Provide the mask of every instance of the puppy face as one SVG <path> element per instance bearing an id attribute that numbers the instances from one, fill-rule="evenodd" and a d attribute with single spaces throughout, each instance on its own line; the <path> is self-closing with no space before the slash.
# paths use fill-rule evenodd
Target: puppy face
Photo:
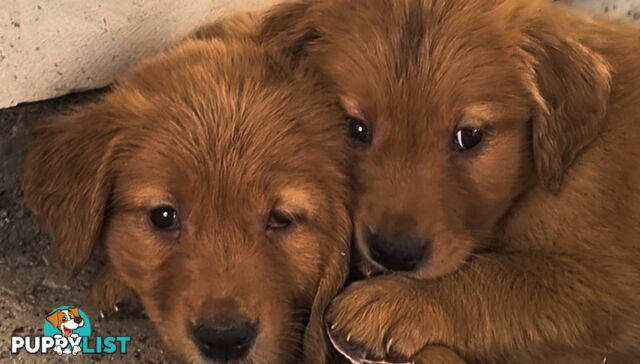
<path id="1" fill-rule="evenodd" d="M 70 308 L 65 310 L 59 310 L 49 315 L 47 319 L 53 326 L 61 330 L 64 336 L 71 336 L 72 331 L 84 325 L 84 321 L 79 314 L 78 308 Z"/>
<path id="2" fill-rule="evenodd" d="M 592 139 L 604 114 L 609 87 L 608 67 L 602 59 L 570 37 L 559 26 L 547 23 L 557 11 L 545 2 L 489 1 L 330 1 L 290 4 L 274 10 L 266 34 L 275 35 L 275 43 L 310 59 L 326 76 L 349 116 L 347 120 L 359 160 L 357 168 L 358 200 L 355 218 L 357 244 L 374 269 L 404 271 L 420 277 L 434 277 L 455 270 L 469 258 L 474 250 L 491 241 L 501 220 L 517 197 L 533 185 L 537 173 L 541 185 L 553 190 L 578 151 Z M 289 31 L 281 23 L 288 21 L 294 23 Z M 569 23 L 569 19 L 553 19 L 555 23 Z"/>
<path id="3" fill-rule="evenodd" d="M 75 259 L 62 262 L 73 268 L 80 266 L 92 249 L 88 237 L 99 236 L 106 246 L 110 263 L 123 281 L 136 292 L 165 342 L 181 359 L 191 362 L 287 363 L 299 359 L 303 336 L 317 338 L 304 350 L 322 354 L 320 313 L 346 278 L 350 224 L 347 214 L 347 138 L 337 102 L 321 90 L 314 75 L 302 69 L 290 70 L 279 57 L 250 44 L 227 44 L 213 40 L 193 41 L 142 64 L 123 79 L 99 104 L 50 124 L 35 143 L 26 167 L 25 188 L 32 205 L 52 231 L 55 251 L 62 256 L 71 248 L 80 253 Z"/>
<path id="4" fill-rule="evenodd" d="M 465 261 L 477 243 L 486 241 L 496 223 L 522 188 L 528 171 L 527 134 L 528 101 L 524 84 L 498 32 L 489 36 L 458 39 L 454 37 L 466 23 L 452 24 L 447 28 L 433 26 L 436 9 L 414 6 L 415 2 L 399 3 L 385 2 L 380 6 L 367 6 L 356 18 L 353 33 L 327 42 L 338 45 L 352 43 L 357 48 L 338 52 L 342 57 L 326 70 L 337 83 L 344 107 L 351 118 L 347 120 L 359 155 L 358 176 L 357 243 L 376 268 L 414 272 L 423 277 L 433 277 L 453 270 Z M 379 57 L 367 58 L 371 48 L 365 41 L 365 24 L 373 20 Z M 348 60 L 356 55 L 360 57 L 354 63 Z M 378 77 L 369 77 L 382 69 Z M 438 30 L 447 34 L 436 37 Z M 495 26 L 476 24 L 491 29 Z M 350 73 L 360 77 L 347 77 Z"/>

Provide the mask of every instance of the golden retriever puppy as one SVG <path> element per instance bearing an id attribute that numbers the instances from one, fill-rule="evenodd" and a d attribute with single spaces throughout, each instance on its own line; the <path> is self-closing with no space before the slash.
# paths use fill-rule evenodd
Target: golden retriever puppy
<path id="1" fill-rule="evenodd" d="M 104 309 L 131 295 L 138 296 L 166 345 L 181 362 L 256 363 L 325 362 L 327 354 L 322 314 L 347 277 L 351 226 L 349 217 L 348 136 L 337 100 L 322 89 L 317 75 L 301 66 L 290 67 L 287 58 L 249 41 L 230 39 L 191 40 L 141 63 L 119 81 L 100 102 L 49 122 L 38 131 L 25 166 L 24 185 L 27 201 L 50 235 L 56 260 L 69 273 L 79 271 L 99 243 L 106 247 L 108 264 L 93 288 L 97 304 Z"/>
<path id="2" fill-rule="evenodd" d="M 390 273 L 349 286 L 331 305 L 326 317 L 334 344 L 355 362 L 379 359 L 430 362 L 429 348 L 435 345 L 451 349 L 450 361 L 525 363 L 634 363 L 640 359 L 640 127 L 640 29 L 632 25 L 595 20 L 545 0 L 324 0 L 284 4 L 271 10 L 264 33 L 274 37 L 272 43 L 300 57 L 307 57 L 323 74 L 351 117 L 347 120 L 359 155 L 355 234 L 360 252 L 368 259 L 367 271 Z"/>

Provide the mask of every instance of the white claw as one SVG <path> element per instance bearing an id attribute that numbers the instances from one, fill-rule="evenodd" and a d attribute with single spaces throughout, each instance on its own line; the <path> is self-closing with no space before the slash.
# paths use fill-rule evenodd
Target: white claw
<path id="1" fill-rule="evenodd" d="M 346 340 L 348 342 L 350 342 L 352 335 L 353 334 L 348 334 Z"/>
<path id="2" fill-rule="evenodd" d="M 114 305 L 113 308 L 115 312 L 118 312 L 119 310 L 118 306 L 116 305 Z"/>
<path id="3" fill-rule="evenodd" d="M 99 313 L 100 318 L 103 319 L 105 318 L 105 316 L 102 310 L 100 310 Z"/>
<path id="4" fill-rule="evenodd" d="M 389 352 L 390 352 L 392 344 L 393 344 L 393 340 L 392 338 L 390 339 L 389 340 L 386 347 L 386 351 Z"/>
<path id="5" fill-rule="evenodd" d="M 335 330 L 337 326 L 337 323 L 333 323 L 335 324 L 332 324 L 330 328 L 331 330 Z"/>

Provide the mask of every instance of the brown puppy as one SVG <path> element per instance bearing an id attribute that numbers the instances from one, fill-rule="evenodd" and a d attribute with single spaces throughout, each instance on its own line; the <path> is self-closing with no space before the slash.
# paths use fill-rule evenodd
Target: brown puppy
<path id="1" fill-rule="evenodd" d="M 317 76 L 302 67 L 290 67 L 287 60 L 253 42 L 229 39 L 192 40 L 146 61 L 129 73 L 98 103 L 53 121 L 41 129 L 26 162 L 24 188 L 29 204 L 51 235 L 54 253 L 64 269 L 75 273 L 85 264 L 96 244 L 105 243 L 109 263 L 93 290 L 100 307 L 109 307 L 132 294 L 137 294 L 164 341 L 178 358 L 187 362 L 298 363 L 304 335 L 304 362 L 326 362 L 322 314 L 343 283 L 347 272 L 351 224 L 348 215 L 347 136 L 338 102 L 320 88 Z"/>
<path id="2" fill-rule="evenodd" d="M 326 0 L 282 5 L 272 11 L 265 32 L 274 38 L 274 44 L 310 59 L 322 71 L 352 117 L 348 121 L 359 152 L 359 197 L 355 217 L 357 244 L 374 271 L 401 271 L 352 285 L 333 302 L 327 317 L 336 345 L 358 362 L 366 355 L 428 362 L 432 358 L 419 352 L 433 345 L 447 346 L 471 361 L 521 363 L 567 363 L 636 362 L 640 356 L 640 217 L 640 29 L 630 25 L 593 20 L 545 0 Z"/>

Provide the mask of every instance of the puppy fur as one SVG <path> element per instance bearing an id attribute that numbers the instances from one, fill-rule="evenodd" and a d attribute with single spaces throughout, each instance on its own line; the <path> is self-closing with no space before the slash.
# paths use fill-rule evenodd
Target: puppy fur
<path id="1" fill-rule="evenodd" d="M 429 251 L 414 272 L 388 274 L 351 285 L 332 303 L 326 317 L 338 346 L 356 355 L 430 362 L 433 358 L 420 352 L 434 345 L 447 347 L 470 362 L 540 363 L 633 363 L 640 358 L 640 128 L 640 29 L 636 26 L 592 19 L 546 0 L 521 0 L 325 0 L 282 4 L 271 11 L 264 31 L 276 46 L 315 64 L 352 118 L 361 120 L 371 131 L 371 144 L 354 142 L 359 157 L 355 233 L 360 252 L 369 258 L 368 232 L 398 231 L 430 241 Z M 464 126 L 485 131 L 481 144 L 470 152 L 457 152 L 453 147 L 455 131 Z M 368 270 L 380 270 L 380 266 L 370 257 Z"/>
<path id="2" fill-rule="evenodd" d="M 324 363 L 327 359 L 323 311 L 347 278 L 351 224 L 347 209 L 349 194 L 347 136 L 338 100 L 323 90 L 317 75 L 302 66 L 288 66 L 289 59 L 242 37 L 210 38 L 213 33 L 193 39 L 145 61 L 128 73 L 98 102 L 52 121 L 38 130 L 25 165 L 24 188 L 28 203 L 51 236 L 53 253 L 63 269 L 73 274 L 83 267 L 97 244 L 105 244 L 108 259 L 106 267 L 94 286 L 94 299 L 103 310 L 133 295 L 138 297 L 163 340 L 181 362 L 206 362 L 191 337 L 196 321 L 242 315 L 258 323 L 258 337 L 244 363 L 282 363 L 293 362 Z M 178 212 L 179 228 L 161 232 L 150 224 L 149 212 L 160 206 L 171 206 Z M 292 222 L 289 227 L 278 231 L 266 226 L 272 212 L 287 216 Z"/>

